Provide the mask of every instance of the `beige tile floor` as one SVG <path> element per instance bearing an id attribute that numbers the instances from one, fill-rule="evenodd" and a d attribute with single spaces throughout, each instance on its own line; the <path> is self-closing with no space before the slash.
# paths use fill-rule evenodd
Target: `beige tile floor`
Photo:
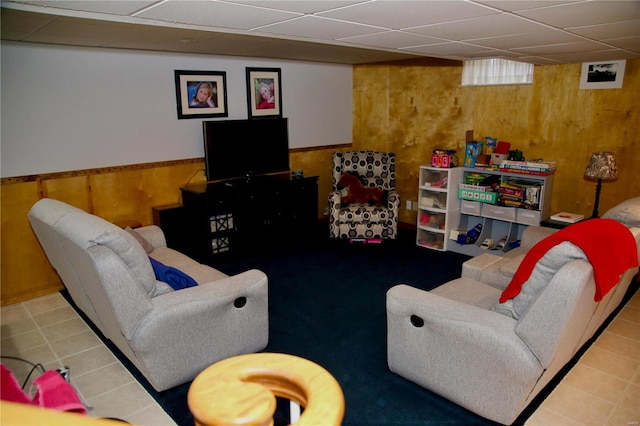
<path id="1" fill-rule="evenodd" d="M 116 417 L 141 426 L 176 425 L 156 402 L 110 352 L 93 332 L 58 293 L 1 308 L 1 355 L 20 357 L 35 363 L 42 363 L 46 370 L 66 366 L 70 367 L 72 383 L 93 417 Z M 529 426 L 616 425 L 626 426 L 637 425 L 640 418 L 640 292 L 637 292 L 583 357 L 525 424 Z M 21 384 L 26 379 L 31 366 L 3 358 L 3 363 L 13 370 Z"/>
<path id="2" fill-rule="evenodd" d="M 618 425 L 623 426 L 638 425 L 640 420 L 640 290 L 636 293 L 567 375 L 528 420 L 525 425 L 532 426 L 565 425 Z"/>
<path id="3" fill-rule="evenodd" d="M 109 350 L 59 293 L 0 308 L 1 324 L 1 352 L 3 357 L 11 356 L 42 364 L 45 370 L 54 369 L 66 366 L 70 368 L 71 382 L 88 410 L 89 416 L 117 418 L 141 426 L 156 426 L 175 425 L 175 423 Z M 18 381 L 22 385 L 28 376 L 32 366 L 22 362 L 2 357 L 2 362 L 13 371 Z M 25 391 L 29 392 L 31 380 L 39 376 L 36 371 L 25 387 Z"/>

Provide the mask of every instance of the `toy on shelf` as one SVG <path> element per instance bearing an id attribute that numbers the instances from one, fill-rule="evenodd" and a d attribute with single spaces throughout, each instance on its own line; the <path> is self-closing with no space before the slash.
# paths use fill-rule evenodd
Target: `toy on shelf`
<path id="1" fill-rule="evenodd" d="M 494 152 L 497 146 L 497 142 L 498 142 L 497 138 L 489 137 L 491 136 L 487 136 L 485 137 L 486 149 L 485 154 L 490 155 Z"/>
<path id="2" fill-rule="evenodd" d="M 437 198 L 432 196 L 424 196 L 420 198 L 419 203 L 420 201 L 420 206 L 430 208 L 445 209 L 446 205 Z"/>
<path id="3" fill-rule="evenodd" d="M 483 148 L 483 142 L 479 141 L 471 141 L 466 143 L 465 156 L 465 164 L 464 162 L 465 167 L 476 167 L 477 155 L 482 154 Z"/>
<path id="4" fill-rule="evenodd" d="M 420 225 L 422 226 L 439 229 L 443 229 L 444 223 L 437 215 L 424 212 L 420 216 Z"/>
<path id="5" fill-rule="evenodd" d="M 480 223 L 470 230 L 466 232 L 461 232 L 457 234 L 456 242 L 461 245 L 468 244 L 474 244 L 478 239 L 482 231 L 483 225 Z"/>
<path id="6" fill-rule="evenodd" d="M 458 164 L 458 159 L 456 154 L 456 150 L 446 149 L 434 149 L 432 156 L 431 166 L 438 168 L 447 168 L 456 167 Z"/>
<path id="7" fill-rule="evenodd" d="M 424 185 L 425 187 L 442 188 L 447 188 L 448 178 L 449 177 L 445 176 L 433 182 L 425 182 Z"/>
<path id="8" fill-rule="evenodd" d="M 500 238 L 497 243 L 495 249 L 498 250 L 504 250 L 505 246 L 507 243 L 507 237 L 505 236 L 501 238 Z"/>
<path id="9" fill-rule="evenodd" d="M 419 222 L 421 226 L 427 226 L 429 222 L 431 215 L 425 212 L 422 212 L 419 219 Z"/>
<path id="10" fill-rule="evenodd" d="M 486 238 L 482 243 L 480 247 L 483 249 L 488 250 L 493 249 L 494 247 L 494 240 L 491 238 Z"/>

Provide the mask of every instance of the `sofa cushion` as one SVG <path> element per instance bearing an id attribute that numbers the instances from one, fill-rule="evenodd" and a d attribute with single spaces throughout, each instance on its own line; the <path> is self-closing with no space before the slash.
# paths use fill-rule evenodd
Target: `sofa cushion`
<path id="1" fill-rule="evenodd" d="M 515 315 L 513 305 L 513 299 L 510 299 L 503 303 L 498 302 L 491 306 L 490 310 L 515 319 Z"/>
<path id="2" fill-rule="evenodd" d="M 565 264 L 577 259 L 586 259 L 586 257 L 581 249 L 569 242 L 562 242 L 549 250 L 537 263 L 528 280 L 522 286 L 521 292 L 517 296 L 513 298 L 512 307 L 513 310 L 511 316 L 517 319 L 525 315 L 529 307 L 543 290 L 547 287 L 555 275 L 561 268 Z M 502 312 L 509 309 L 508 305 L 501 308 L 494 308 L 494 310 Z"/>
<path id="3" fill-rule="evenodd" d="M 138 241 L 147 254 L 151 253 L 154 249 L 153 245 L 143 237 L 130 227 L 123 228 Z"/>
<path id="4" fill-rule="evenodd" d="M 155 285 L 155 276 L 149 259 L 145 251 L 135 238 L 122 229 L 114 226 L 114 229 L 106 231 L 93 240 L 96 244 L 106 246 L 119 256 L 131 271 L 131 275 L 135 281 L 143 287 L 150 296 L 156 292 Z"/>
<path id="5" fill-rule="evenodd" d="M 167 247 L 161 247 L 155 249 L 150 256 L 156 260 L 164 264 L 181 270 L 185 272 L 185 269 L 190 266 L 200 264 L 194 260 L 186 255 L 182 253 Z"/>
<path id="6" fill-rule="evenodd" d="M 601 218 L 607 218 L 615 220 L 623 224 L 628 227 L 640 227 L 640 197 L 634 197 L 636 198 L 629 199 L 612 208 L 605 213 Z"/>
<path id="7" fill-rule="evenodd" d="M 385 207 L 375 206 L 359 203 L 361 204 L 350 204 L 340 209 L 339 214 L 340 223 L 350 222 L 367 223 L 384 223 L 389 220 L 389 210 Z"/>
<path id="8" fill-rule="evenodd" d="M 464 278 L 459 278 L 440 285 L 429 292 L 443 297 L 479 307 L 484 309 L 488 309 L 496 303 L 500 295 L 501 291 L 484 283 L 472 279 Z"/>
<path id="9" fill-rule="evenodd" d="M 500 263 L 499 271 L 505 276 L 509 277 L 513 277 L 525 256 L 526 255 L 522 254 L 515 257 L 507 259 L 505 257 L 504 261 Z"/>
<path id="10" fill-rule="evenodd" d="M 172 249 L 165 247 L 161 247 L 154 250 L 151 256 L 156 260 L 168 266 L 176 268 L 190 276 L 199 284 L 203 284 L 223 279 L 229 276 L 209 266 L 201 264 L 181 253 Z"/>
<path id="11" fill-rule="evenodd" d="M 597 307 L 598 302 L 593 301 L 594 284 L 592 267 L 584 260 L 576 260 L 565 263 L 553 277 L 550 282 L 537 296 L 527 308 L 527 312 L 517 320 L 515 332 L 530 349 L 545 369 L 558 369 L 551 366 L 557 358 L 567 361 L 573 356 Z"/>

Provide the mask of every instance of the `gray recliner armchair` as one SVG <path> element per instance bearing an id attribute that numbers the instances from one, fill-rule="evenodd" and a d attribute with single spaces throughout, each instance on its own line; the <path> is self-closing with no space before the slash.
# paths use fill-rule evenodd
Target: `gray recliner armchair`
<path id="1" fill-rule="evenodd" d="M 371 151 L 353 151 L 351 152 L 337 152 L 333 154 L 333 187 L 329 197 L 329 216 L 330 236 L 334 238 L 357 239 L 395 239 L 397 234 L 398 217 L 400 202 L 399 194 L 395 190 L 395 154 Z M 373 205 L 369 203 L 353 203 L 345 205 L 341 202 L 344 195 L 343 190 L 339 184 L 341 177 L 346 173 L 354 173 L 359 176 L 364 187 L 371 187 L 383 189 L 385 195 L 382 205 Z"/>
<path id="2" fill-rule="evenodd" d="M 30 223 L 50 262 L 56 270 L 74 302 L 107 338 L 111 340 L 140 371 L 156 390 L 160 391 L 188 382 L 208 366 L 222 359 L 264 349 L 268 341 L 268 284 L 266 275 L 256 269 L 233 276 L 229 276 L 167 247 L 163 232 L 155 225 L 127 231 L 85 211 L 59 201 L 45 198 L 37 202 L 28 213 Z M 195 280 L 198 286 L 175 290 L 164 282 L 157 280 L 149 257 L 183 272 Z"/>

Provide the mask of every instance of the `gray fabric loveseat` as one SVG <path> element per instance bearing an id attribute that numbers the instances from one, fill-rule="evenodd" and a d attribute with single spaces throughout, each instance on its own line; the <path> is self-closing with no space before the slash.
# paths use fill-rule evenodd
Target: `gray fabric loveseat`
<path id="1" fill-rule="evenodd" d="M 511 424 L 534 398 L 594 334 L 621 301 L 638 270 L 638 266 L 620 267 L 620 274 L 613 274 L 615 286 L 600 300 L 595 300 L 599 287 L 593 274 L 599 276 L 609 268 L 594 268 L 582 250 L 571 242 L 564 241 L 549 249 L 538 261 L 519 294 L 503 303 L 499 303 L 505 284 L 492 285 L 479 281 L 483 276 L 482 271 L 475 271 L 475 278 L 463 277 L 444 284 L 431 291 L 425 291 L 406 285 L 395 286 L 387 292 L 387 348 L 388 364 L 391 371 L 436 393 L 481 416 L 503 424 Z M 640 242 L 640 228 L 621 228 L 625 243 L 625 257 L 627 264 L 636 264 Z M 604 251 L 618 247 L 619 240 L 600 240 Z M 494 273 L 503 273 L 495 268 Z"/>
<path id="2" fill-rule="evenodd" d="M 37 202 L 28 213 L 30 223 L 50 262 L 56 270 L 74 302 L 106 337 L 111 340 L 142 373 L 156 390 L 161 391 L 189 381 L 211 364 L 228 357 L 263 350 L 268 343 L 268 284 L 266 274 L 254 269 L 234 276 L 228 276 L 167 247 L 163 232 L 156 226 L 148 226 L 132 230 L 125 230 L 89 213 L 59 201 L 45 198 Z M 150 257 L 164 265 L 184 272 L 196 282 L 197 286 L 176 290 L 156 278 Z"/>

